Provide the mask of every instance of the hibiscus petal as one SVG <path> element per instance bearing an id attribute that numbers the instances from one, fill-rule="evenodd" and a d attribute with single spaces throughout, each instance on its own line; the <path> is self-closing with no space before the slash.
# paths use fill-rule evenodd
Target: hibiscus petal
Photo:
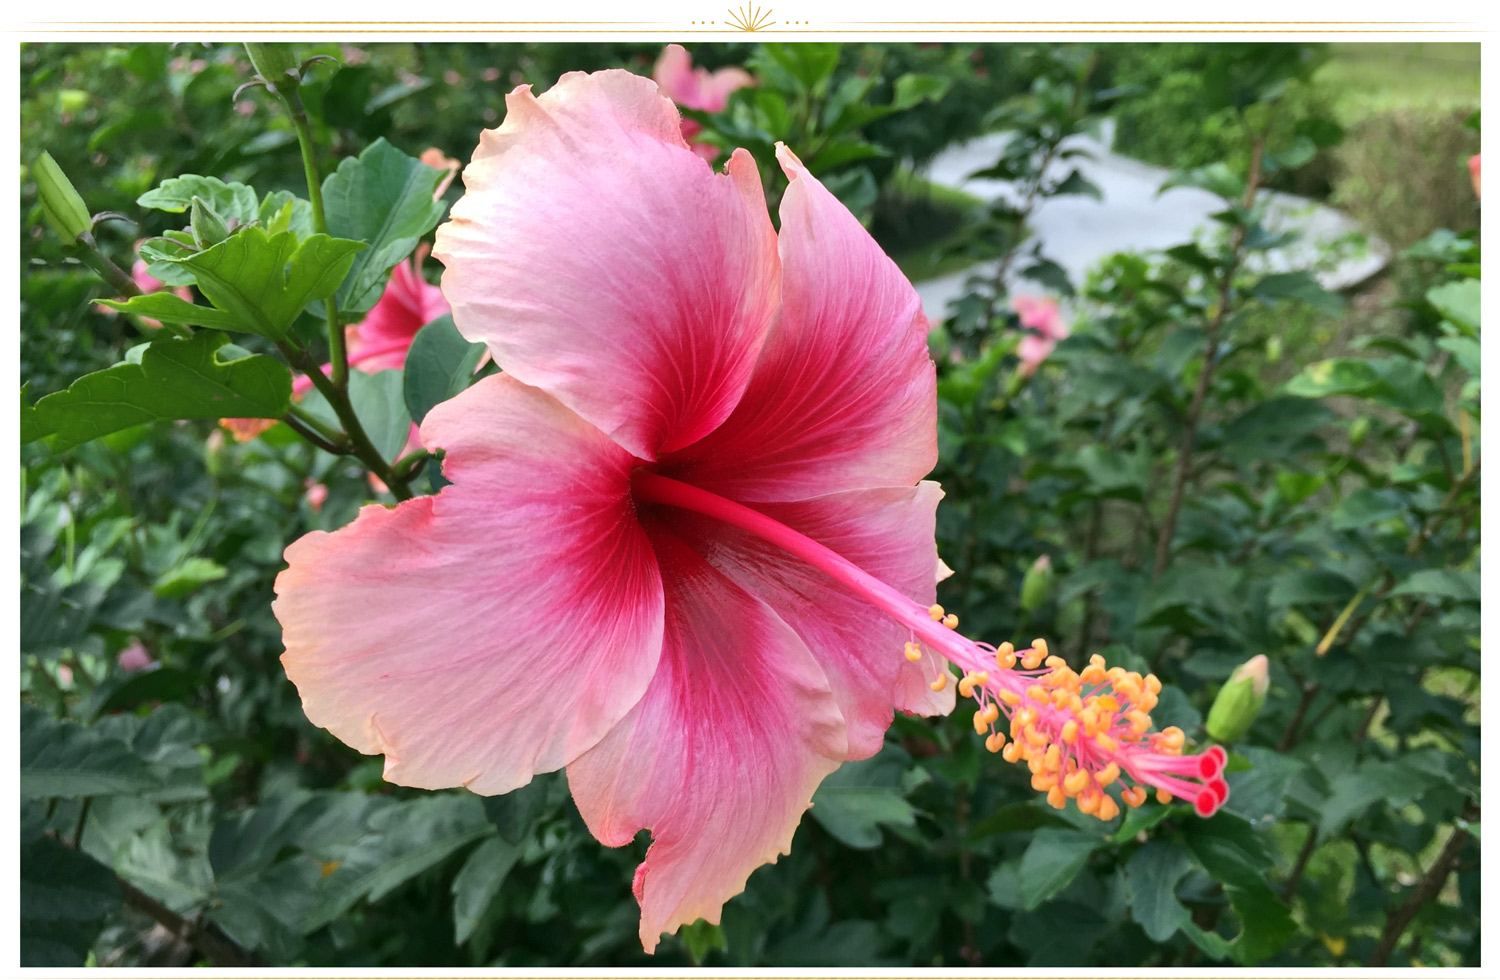
<path id="1" fill-rule="evenodd" d="M 719 175 L 683 143 L 677 110 L 650 81 L 623 71 L 568 74 L 538 99 L 523 85 L 507 97 L 507 115 L 500 129 L 486 131 L 464 176 L 467 191 L 437 235 L 436 255 L 447 267 L 442 284 L 459 331 L 471 341 L 486 343 L 502 368 L 525 383 L 545 390 L 641 458 L 649 459 L 700 438 L 727 417 L 741 396 L 777 304 L 778 258 L 756 166 L 747 152 L 737 152 Z"/>
<path id="2" fill-rule="evenodd" d="M 910 633 L 823 573 L 758 537 L 715 520 L 679 511 L 672 514 L 673 528 L 726 577 L 763 600 L 799 635 L 824 671 L 848 729 L 849 759 L 867 758 L 880 750 L 895 708 L 922 716 L 951 712 L 955 697 L 951 683 L 936 693 L 928 686 L 945 666 L 930 650 L 914 664 L 902 655 Z M 825 545 L 923 606 L 934 603 L 936 554 L 934 539 L 935 511 L 943 492 L 935 482 L 924 482 L 915 487 L 848 491 L 797 502 L 757 504 L 756 509 Z"/>
<path id="3" fill-rule="evenodd" d="M 935 371 L 926 346 L 927 323 L 914 288 L 847 209 L 782 146 L 778 154 L 792 181 L 781 203 L 782 316 L 769 335 L 744 397 L 726 422 L 700 442 L 664 461 L 663 473 L 740 501 L 799 499 L 842 490 L 913 484 L 933 468 L 937 460 Z"/>
<path id="4" fill-rule="evenodd" d="M 640 703 L 599 745 L 567 766 L 572 795 L 591 832 L 607 846 L 626 845 L 642 827 L 653 830 L 653 842 L 635 877 L 634 889 L 642 911 L 640 937 L 647 952 L 653 951 L 661 934 L 702 917 L 717 924 L 723 903 L 742 890 L 751 871 L 789 851 L 792 837 L 817 785 L 847 754 L 843 726 L 824 675 L 800 640 L 763 602 L 731 583 L 670 533 L 653 531 L 669 601 L 664 646 L 657 675 Z"/>
<path id="5" fill-rule="evenodd" d="M 453 483 L 436 496 L 416 498 L 391 509 L 365 506 L 352 524 L 334 533 L 312 532 L 288 547 L 273 609 L 284 627 L 284 665 L 312 721 L 363 753 L 385 753 L 387 780 L 424 789 L 463 785 L 480 794 L 503 793 L 528 782 L 534 773 L 556 769 L 591 747 L 640 700 L 656 668 L 663 630 L 663 591 L 651 545 L 629 509 L 629 455 L 546 394 L 497 374 L 431 411 L 422 427 L 424 446 L 446 448 L 445 471 Z"/>

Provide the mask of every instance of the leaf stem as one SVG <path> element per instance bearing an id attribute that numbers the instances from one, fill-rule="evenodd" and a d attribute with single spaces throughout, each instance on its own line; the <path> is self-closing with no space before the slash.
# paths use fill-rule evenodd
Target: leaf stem
<path id="1" fill-rule="evenodd" d="M 83 234 L 72 251 L 124 299 L 144 295 L 131 276 L 117 265 L 100 250 L 91 234 Z M 163 329 L 180 339 L 192 336 L 190 328 L 181 324 L 163 324 Z"/>

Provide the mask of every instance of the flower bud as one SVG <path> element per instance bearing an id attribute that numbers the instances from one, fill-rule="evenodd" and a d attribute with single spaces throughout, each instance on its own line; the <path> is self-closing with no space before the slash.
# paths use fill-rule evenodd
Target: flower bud
<path id="1" fill-rule="evenodd" d="M 1050 596 L 1054 575 L 1048 555 L 1043 555 L 1038 558 L 1027 572 L 1023 580 L 1020 599 L 1020 607 L 1027 612 L 1035 612 Z"/>
<path id="2" fill-rule="evenodd" d="M 1209 713 L 1205 726 L 1207 732 L 1217 742 L 1231 742 L 1243 736 L 1260 712 L 1265 702 L 1269 682 L 1267 657 L 1263 654 L 1253 657 L 1237 668 L 1221 689 Z"/>
<path id="3" fill-rule="evenodd" d="M 66 175 L 48 152 L 43 152 L 34 164 L 32 171 L 46 219 L 69 246 L 92 230 L 92 218 L 84 202 Z"/>
<path id="4" fill-rule="evenodd" d="M 195 195 L 191 200 L 190 211 L 190 229 L 198 249 L 207 249 L 224 241 L 229 235 L 229 228 L 223 218 L 217 214 L 207 202 Z"/>

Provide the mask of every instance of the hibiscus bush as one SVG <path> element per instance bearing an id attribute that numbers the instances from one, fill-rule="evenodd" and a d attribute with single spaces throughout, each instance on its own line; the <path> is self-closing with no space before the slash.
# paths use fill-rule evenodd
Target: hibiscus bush
<path id="1" fill-rule="evenodd" d="M 763 45 L 46 46 L 23 49 L 21 440 L 21 959 L 26 966 L 1196 966 L 1477 965 L 1479 960 L 1479 246 L 1476 221 L 1431 235 L 1396 258 L 1399 296 L 1337 294 L 1281 251 L 1299 231 L 1264 195 L 1342 134 L 1316 125 L 1288 132 L 1280 103 L 1312 64 L 1295 50 L 1220 48 L 1199 120 L 1225 152 L 1169 177 L 1223 199 L 1210 229 L 1161 251 L 1111 256 L 1076 282 L 1033 228 L 1046 200 L 1100 193 L 1076 164 L 1095 125 L 1146 94 L 1112 84 L 1108 59 L 1080 45 Z M 937 318 L 862 226 L 879 192 L 954 141 L 1004 132 L 988 175 L 1017 190 L 974 209 L 948 247 L 973 267 L 965 293 Z"/>

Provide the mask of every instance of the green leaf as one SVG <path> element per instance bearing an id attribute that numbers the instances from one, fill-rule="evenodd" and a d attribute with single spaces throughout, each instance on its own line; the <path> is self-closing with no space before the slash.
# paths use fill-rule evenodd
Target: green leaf
<path id="1" fill-rule="evenodd" d="M 1028 911 L 1034 909 L 1067 887 L 1084 867 L 1090 854 L 1104 843 L 1103 838 L 1073 830 L 1045 827 L 1033 834 L 1021 859 L 1018 884 L 1022 907 Z"/>
<path id="2" fill-rule="evenodd" d="M 1227 200 L 1237 201 L 1243 198 L 1245 190 L 1244 180 L 1225 163 L 1217 162 L 1206 166 L 1175 172 L 1162 184 L 1158 191 L 1158 196 L 1173 188 L 1180 187 L 1189 187 L 1205 190 Z"/>
<path id="3" fill-rule="evenodd" d="M 860 849 L 879 847 L 882 840 L 881 826 L 913 826 L 916 810 L 905 799 L 901 786 L 901 776 L 906 764 L 901 754 L 887 750 L 871 759 L 846 763 L 824 780 L 814 795 L 811 814 L 824 829 L 847 846 Z"/>
<path id="4" fill-rule="evenodd" d="M 204 584 L 222 579 L 227 576 L 227 569 L 216 562 L 202 557 L 190 557 L 160 576 L 152 589 L 156 595 L 165 598 L 181 598 L 191 594 Z"/>
<path id="5" fill-rule="evenodd" d="M 259 202 L 255 189 L 238 182 L 227 183 L 215 177 L 188 174 L 167 179 L 156 188 L 141 195 L 136 202 L 140 206 L 173 213 L 181 213 L 190 210 L 193 197 L 199 197 L 224 219 L 236 218 L 243 225 L 259 218 Z"/>
<path id="6" fill-rule="evenodd" d="M 1427 291 L 1425 298 L 1445 319 L 1456 327 L 1467 337 L 1477 338 L 1480 326 L 1480 282 L 1476 279 L 1465 279 L 1433 287 Z"/>
<path id="7" fill-rule="evenodd" d="M 422 236 L 434 228 L 445 212 L 446 205 L 432 196 L 447 174 L 403 153 L 381 137 L 356 158 L 346 158 L 323 182 L 322 190 L 329 232 L 337 237 L 365 242 L 370 247 L 355 258 L 337 292 L 338 309 L 344 313 L 361 313 L 370 309 L 381 296 L 392 267 L 412 253 Z"/>
<path id="8" fill-rule="evenodd" d="M 333 921 L 364 897 L 375 901 L 410 879 L 437 864 L 463 846 L 494 832 L 477 797 L 450 794 L 429 796 L 391 806 L 371 819 L 371 833 L 360 839 L 317 890 L 318 900 L 302 925 L 308 933 Z"/>
<path id="9" fill-rule="evenodd" d="M 1175 887 L 1193 866 L 1192 856 L 1178 843 L 1154 838 L 1141 846 L 1126 863 L 1125 872 L 1131 898 L 1131 916 L 1154 942 L 1164 942 L 1183 926 L 1191 922 L 1189 910 L 1176 898 Z"/>
<path id="10" fill-rule="evenodd" d="M 373 445 L 385 460 L 392 461 L 407 443 L 411 433 L 411 420 L 403 395 L 404 385 L 402 369 L 380 371 L 373 375 L 351 370 L 349 377 L 349 395 L 351 403 Z"/>
<path id="11" fill-rule="evenodd" d="M 223 335 L 204 332 L 184 340 L 163 336 L 146 347 L 140 364 L 124 363 L 85 376 L 66 389 L 38 400 L 27 435 L 52 435 L 52 449 L 62 451 L 104 435 L 149 422 L 182 419 L 212 419 L 230 417 L 277 418 L 287 410 L 291 392 L 291 376 L 287 367 L 272 357 L 255 355 L 230 360 L 222 357 Z"/>
<path id="12" fill-rule="evenodd" d="M 1287 394 L 1315 398 L 1331 395 L 1349 395 L 1377 400 L 1407 414 L 1441 413 L 1443 409 L 1443 396 L 1419 362 L 1401 358 L 1363 360 L 1338 358 L 1315 362 L 1285 384 L 1284 390 Z"/>
<path id="13" fill-rule="evenodd" d="M 308 303 L 331 296 L 366 246 L 360 242 L 316 234 L 302 242 L 290 231 L 270 235 L 256 226 L 239 232 L 222 243 L 180 262 L 194 273 L 199 288 L 215 307 L 234 317 L 233 328 L 280 341 Z M 218 324 L 203 324 L 223 329 Z"/>
<path id="14" fill-rule="evenodd" d="M 51 838 L 40 838 L 20 847 L 20 965 L 27 967 L 83 966 L 102 926 L 103 919 L 120 908 L 121 892 L 114 874 L 100 862 Z"/>
<path id="15" fill-rule="evenodd" d="M 1448 569 L 1425 569 L 1414 573 L 1392 589 L 1390 595 L 1416 595 L 1431 599 L 1478 603 L 1480 599 L 1480 577 L 1477 572 Z"/>
<path id="16" fill-rule="evenodd" d="M 101 304 L 118 311 L 163 322 L 207 327 L 220 330 L 241 330 L 239 320 L 233 315 L 214 308 L 201 306 L 167 292 L 157 292 L 133 297 L 128 300 L 100 300 Z"/>
<path id="17" fill-rule="evenodd" d="M 1311 274 L 1304 272 L 1268 274 L 1254 284 L 1249 291 L 1251 295 L 1273 306 L 1284 300 L 1300 302 L 1329 315 L 1336 315 L 1342 312 L 1345 304 L 1341 296 L 1324 288 Z"/>
<path id="18" fill-rule="evenodd" d="M 521 848 L 501 837 L 497 836 L 484 842 L 470 854 L 453 882 L 451 889 L 454 899 L 455 944 L 462 944 L 471 937 L 507 875 L 520 856 Z"/>
<path id="19" fill-rule="evenodd" d="M 20 788 L 22 799 L 69 798 L 139 792 L 152 788 L 156 782 L 141 759 L 122 741 L 76 724 L 56 720 L 31 705 L 22 704 Z"/>
<path id="20" fill-rule="evenodd" d="M 413 339 L 404 364 L 404 400 L 412 420 L 420 424 L 430 409 L 461 392 L 473 381 L 475 371 L 485 352 L 484 345 L 468 343 L 456 330 L 450 314 L 444 314 L 422 327 Z"/>
<path id="21" fill-rule="evenodd" d="M 936 101 L 942 99 L 952 85 L 953 80 L 950 76 L 909 73 L 898 77 L 895 83 L 892 107 L 898 111 L 913 107 L 924 101 Z"/>

